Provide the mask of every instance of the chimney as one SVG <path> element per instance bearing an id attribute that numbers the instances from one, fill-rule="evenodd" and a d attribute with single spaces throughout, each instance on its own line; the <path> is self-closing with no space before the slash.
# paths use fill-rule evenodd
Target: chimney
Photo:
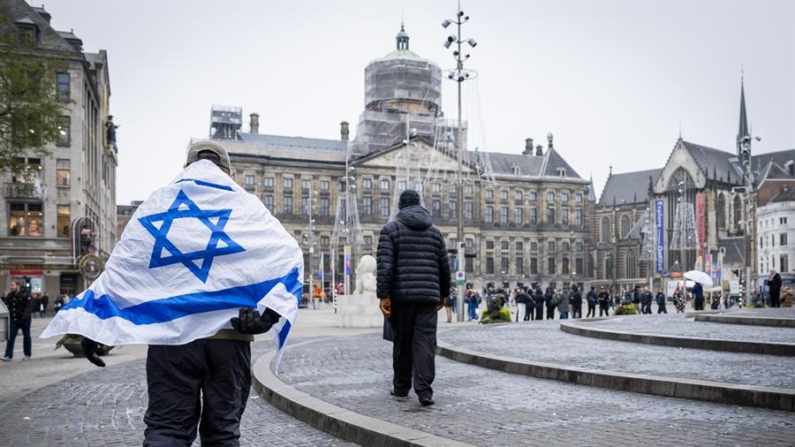
<path id="1" fill-rule="evenodd" d="M 543 156 L 543 146 L 539 144 L 539 145 L 536 146 L 536 149 L 535 156 Z"/>
<path id="2" fill-rule="evenodd" d="M 523 155 L 532 155 L 533 153 L 533 139 L 531 138 L 526 138 L 525 143 L 525 149 L 522 154 Z"/>
<path id="3" fill-rule="evenodd" d="M 342 121 L 340 124 L 340 128 L 341 140 L 344 141 L 349 141 L 349 123 L 346 121 Z"/>
<path id="4" fill-rule="evenodd" d="M 250 133 L 253 134 L 258 134 L 259 126 L 259 115 L 256 113 L 251 113 L 250 116 Z"/>

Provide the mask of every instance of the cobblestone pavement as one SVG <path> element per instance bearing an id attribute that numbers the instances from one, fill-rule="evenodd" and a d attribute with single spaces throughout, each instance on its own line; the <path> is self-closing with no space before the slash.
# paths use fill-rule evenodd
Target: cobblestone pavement
<path id="1" fill-rule="evenodd" d="M 790 308 L 771 308 L 751 309 L 739 311 L 733 315 L 742 316 L 755 316 L 768 317 L 791 318 L 795 318 L 795 306 Z"/>
<path id="2" fill-rule="evenodd" d="M 791 357 L 685 349 L 597 339 L 564 333 L 559 328 L 560 320 L 548 320 L 540 322 L 529 322 L 500 325 L 482 325 L 466 328 L 453 329 L 439 334 L 439 339 L 453 345 L 482 352 L 490 352 L 507 357 L 595 369 L 673 377 L 680 377 L 761 386 L 795 388 L 795 358 Z M 759 327 L 734 325 L 740 331 L 752 333 Z M 717 325 L 717 323 L 693 323 L 707 325 Z M 633 318 L 645 320 L 641 315 Z"/>
<path id="3" fill-rule="evenodd" d="M 408 398 L 392 398 L 387 394 L 391 384 L 391 346 L 376 334 L 325 340 L 296 347 L 286 353 L 282 361 L 282 379 L 301 391 L 338 406 L 389 422 L 479 446 L 633 446 L 792 446 L 795 438 L 795 419 L 791 412 L 764 410 L 606 390 L 498 372 L 437 357 L 434 390 L 435 406 L 422 408 L 413 394 Z M 491 347 L 499 347 L 505 344 L 491 337 Z"/>
<path id="4" fill-rule="evenodd" d="M 685 318 L 682 314 L 676 315 L 667 315 L 621 316 L 593 322 L 583 322 L 583 326 L 598 329 L 660 335 L 670 335 L 696 338 L 764 342 L 795 343 L 795 328 L 784 328 L 715 323 L 711 322 L 698 322 L 691 318 Z M 731 315 L 741 315 L 737 311 Z"/>
<path id="5" fill-rule="evenodd" d="M 95 368 L 82 358 L 73 360 L 89 366 L 89 371 L 38 389 L 15 399 L 0 409 L 0 446 L 138 446 L 142 444 L 144 427 L 143 416 L 148 402 L 145 374 L 145 361 L 141 358 L 123 363 L 114 363 L 104 369 Z M 253 390 L 241 425 L 241 446 L 274 447 L 354 446 L 357 445 L 337 439 L 289 416 L 265 402 Z M 273 341 L 265 340 L 252 344 L 252 359 L 256 359 L 272 349 Z M 36 360 L 25 364 L 35 365 Z"/>

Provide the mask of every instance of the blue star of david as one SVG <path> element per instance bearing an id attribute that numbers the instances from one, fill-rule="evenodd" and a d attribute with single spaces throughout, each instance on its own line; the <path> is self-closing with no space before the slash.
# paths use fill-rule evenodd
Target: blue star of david
<path id="1" fill-rule="evenodd" d="M 223 230 L 232 211 L 231 209 L 209 210 L 201 210 L 184 192 L 180 191 L 168 211 L 139 218 L 139 222 L 155 239 L 149 269 L 181 263 L 203 282 L 206 282 L 215 257 L 238 253 L 246 250 L 231 239 Z M 168 240 L 167 235 L 174 220 L 182 218 L 196 218 L 211 230 L 212 234 L 204 250 L 187 253 L 182 253 L 173 243 Z M 172 255 L 164 258 L 162 254 L 164 249 Z M 159 228 L 155 226 L 155 222 L 162 222 Z M 223 242 L 225 246 L 218 248 L 219 242 Z M 217 224 L 210 221 L 217 218 Z"/>

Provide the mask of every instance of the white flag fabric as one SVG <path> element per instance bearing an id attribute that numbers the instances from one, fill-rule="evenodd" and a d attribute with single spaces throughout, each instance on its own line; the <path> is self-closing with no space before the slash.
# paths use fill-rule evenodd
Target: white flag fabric
<path id="1" fill-rule="evenodd" d="M 295 320 L 302 292 L 303 276 L 303 254 L 296 241 L 270 213 L 257 197 L 246 192 L 227 175 L 209 161 L 201 160 L 190 165 L 169 185 L 154 192 L 135 212 L 107 262 L 105 270 L 91 286 L 61 309 L 43 333 L 42 338 L 69 333 L 83 335 L 106 345 L 145 344 L 179 345 L 216 334 L 221 329 L 231 329 L 230 318 L 237 316 L 240 308 L 251 307 L 261 312 L 270 307 L 283 317 L 269 332 L 277 339 L 280 358 Z"/>

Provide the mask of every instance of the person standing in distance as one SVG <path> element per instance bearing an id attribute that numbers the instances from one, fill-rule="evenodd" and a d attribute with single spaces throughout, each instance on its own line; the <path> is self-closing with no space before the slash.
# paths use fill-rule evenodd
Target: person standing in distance
<path id="1" fill-rule="evenodd" d="M 5 354 L 0 360 L 5 361 L 11 361 L 13 357 L 14 345 L 17 334 L 20 328 L 23 333 L 23 360 L 30 360 L 32 353 L 31 324 L 32 306 L 29 295 L 19 279 L 12 279 L 10 286 L 10 291 L 3 300 L 8 309 L 10 319 L 8 337 Z"/>
<path id="2" fill-rule="evenodd" d="M 379 308 L 393 327 L 395 335 L 393 346 L 393 386 L 390 392 L 393 396 L 406 397 L 412 387 L 423 406 L 434 405 L 432 384 L 435 376 L 435 355 L 438 312 L 447 300 L 451 285 L 451 274 L 447 251 L 442 233 L 432 222 L 429 212 L 420 205 L 420 197 L 414 189 L 401 192 L 398 206 L 399 210 L 395 219 L 387 223 L 381 230 L 377 250 L 377 296 L 380 300 Z"/>
<path id="3" fill-rule="evenodd" d="M 770 269 L 769 286 L 770 297 L 771 307 L 776 308 L 780 307 L 780 299 L 782 284 L 782 279 L 775 269 Z"/>

